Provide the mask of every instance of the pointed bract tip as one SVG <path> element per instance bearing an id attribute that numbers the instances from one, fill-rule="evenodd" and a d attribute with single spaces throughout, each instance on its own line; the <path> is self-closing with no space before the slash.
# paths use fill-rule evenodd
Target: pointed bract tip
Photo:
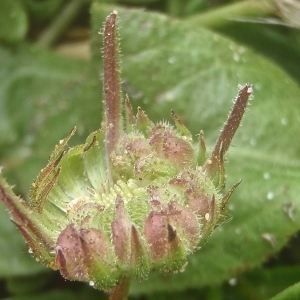
<path id="1" fill-rule="evenodd" d="M 234 103 L 233 107 L 223 128 L 222 129 L 211 155 L 207 160 L 203 167 L 209 176 L 215 177 L 215 176 L 219 177 L 218 173 L 220 169 L 222 163 L 222 157 L 227 151 L 238 128 L 239 127 L 247 106 L 251 95 L 253 90 L 251 84 L 246 84 L 240 87 L 239 86 L 239 91 Z"/>

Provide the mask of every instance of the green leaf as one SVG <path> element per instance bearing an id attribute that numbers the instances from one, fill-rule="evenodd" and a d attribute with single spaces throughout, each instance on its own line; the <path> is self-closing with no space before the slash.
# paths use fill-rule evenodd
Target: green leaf
<path id="1" fill-rule="evenodd" d="M 44 269 L 44 267 L 34 260 L 28 252 L 28 248 L 14 224 L 9 219 L 8 213 L 5 209 L 4 205 L 0 202 L 0 224 L 1 228 L 0 233 L 0 278 L 7 277 L 17 275 L 19 276 L 24 275 L 41 273 Z"/>
<path id="2" fill-rule="evenodd" d="M 30 294 L 11 297 L 4 300 L 52 300 L 71 299 L 78 300 L 85 299 L 96 300 L 106 299 L 106 296 L 100 294 L 100 292 L 98 291 L 93 290 L 89 291 L 85 289 L 85 290 L 76 291 L 72 290 L 57 289 L 53 289 L 53 290 L 43 292 L 43 293 L 34 294 Z"/>
<path id="3" fill-rule="evenodd" d="M 21 192 L 25 198 L 29 191 L 30 184 L 37 175 L 40 169 L 45 166 L 55 144 L 71 130 L 75 125 L 80 123 L 82 107 L 86 99 L 81 100 L 80 93 L 85 76 L 85 68 L 84 63 L 58 56 L 46 51 L 42 51 L 20 45 L 16 51 L 12 53 L 0 47 L 0 61 L 1 65 L 0 80 L 0 154 L 1 163 L 5 168 L 5 175 L 10 183 L 16 184 L 17 188 L 16 193 Z M 9 215 L 0 202 L 0 254 L 0 277 L 40 273 L 44 268 L 33 259 L 28 252 L 28 248 L 15 227 L 9 219 Z M 85 132 L 85 127 L 80 127 L 79 131 Z M 81 140 L 77 137 L 77 143 Z M 85 134 L 82 139 L 86 138 Z"/>
<path id="4" fill-rule="evenodd" d="M 223 284 L 223 293 L 227 295 L 227 299 L 269 299 L 278 293 L 290 286 L 298 282 L 300 274 L 300 267 L 297 265 L 274 265 L 270 267 L 260 267 L 256 269 L 250 271 L 243 275 L 238 278 L 232 279 L 226 284 Z"/>
<path id="5" fill-rule="evenodd" d="M 8 0 L 1 0 L 0 5 L 0 41 L 9 43 L 13 43 L 21 40 L 24 38 L 28 28 L 28 22 L 26 13 L 23 7 L 19 1 L 15 0 L 14 1 Z"/>
<path id="6" fill-rule="evenodd" d="M 22 0 L 23 3 L 32 18 L 36 21 L 45 23 L 45 21 L 50 20 L 56 15 L 60 7 L 66 3 L 68 2 L 65 0 L 45 0 L 41 1 L 37 0 Z"/>
<path id="7" fill-rule="evenodd" d="M 300 216 L 295 207 L 299 207 L 299 160 L 300 146 L 297 142 L 300 121 L 299 88 L 293 80 L 278 67 L 247 48 L 209 31 L 193 27 L 188 20 L 179 21 L 157 14 L 119 8 L 122 28 L 120 32 L 122 40 L 124 89 L 129 95 L 134 107 L 141 106 L 153 120 L 171 120 L 170 110 L 174 109 L 176 113 L 195 135 L 202 129 L 211 148 L 231 106 L 231 100 L 237 93 L 236 85 L 248 82 L 253 83 L 255 97 L 229 153 L 227 166 L 228 176 L 227 188 L 242 177 L 243 182 L 230 201 L 227 222 L 220 227 L 209 240 L 206 246 L 190 257 L 185 273 L 170 275 L 151 274 L 149 281 L 134 284 L 131 292 L 135 294 L 169 290 L 182 290 L 193 287 L 197 288 L 207 285 L 218 285 L 224 280 L 237 277 L 241 271 L 250 269 L 260 264 L 280 249 L 292 234 L 300 229 Z M 92 9 L 93 25 L 93 56 L 89 76 L 85 64 L 57 56 L 49 52 L 21 46 L 13 52 L 0 48 L 0 136 L 1 164 L 5 165 L 6 174 L 10 177 L 9 182 L 25 195 L 30 183 L 45 164 L 57 141 L 66 135 L 74 125 L 78 126 L 79 136 L 74 137 L 74 142 L 82 142 L 89 132 L 100 127 L 101 117 L 100 110 L 102 90 L 99 74 L 102 66 L 101 51 L 101 37 L 97 34 L 105 18 L 115 7 L 96 5 Z M 1 206 L 0 213 L 0 254 L 1 277 L 41 272 L 39 265 L 29 256 L 27 248 L 9 219 L 8 213 Z"/>
<path id="8" fill-rule="evenodd" d="M 84 63 L 58 56 L 46 51 L 39 50 L 25 46 L 21 46 L 13 54 L 0 47 L 0 62 L 2 67 L 0 74 L 0 129 L 1 133 L 0 137 L 1 157 L 4 166 L 10 173 L 19 191 L 26 195 L 31 183 L 38 173 L 39 169 L 45 165 L 54 146 L 64 136 L 76 125 L 81 123 L 83 105 L 86 105 L 80 94 L 86 74 Z M 84 128 L 78 130 L 84 132 Z"/>
<path id="9" fill-rule="evenodd" d="M 271 25 L 240 22 L 229 22 L 226 26 L 222 26 L 216 29 L 221 34 L 223 34 L 248 46 L 255 49 L 270 59 L 274 60 L 277 63 L 299 82 L 300 80 L 300 76 L 298 66 L 294 62 L 300 60 L 300 33 L 299 29 L 291 28 L 283 30 L 277 26 Z M 194 19 L 195 23 L 197 22 L 197 18 Z"/>
<path id="10" fill-rule="evenodd" d="M 50 280 L 53 279 L 55 273 L 53 272 L 47 272 L 49 273 L 40 274 L 36 274 L 24 276 L 13 277 L 6 280 L 6 288 L 9 292 L 10 293 L 14 295 L 19 295 L 21 296 L 27 294 L 31 294 L 39 291 L 46 287 Z"/>
<path id="11" fill-rule="evenodd" d="M 274 297 L 270 299 L 272 300 L 295 300 L 299 299 L 300 295 L 300 282 L 298 282 L 277 295 Z"/>
<path id="12" fill-rule="evenodd" d="M 181 290 L 188 288 L 219 284 L 224 280 L 238 276 L 240 272 L 257 266 L 279 250 L 300 227 L 300 217 L 294 210 L 299 204 L 299 159 L 300 147 L 294 138 L 299 134 L 300 112 L 298 102 L 300 90 L 295 82 L 280 68 L 249 49 L 212 32 L 190 25 L 188 21 L 176 21 L 162 15 L 118 8 L 121 21 L 121 46 L 123 57 L 123 70 L 124 89 L 129 95 L 134 106 L 142 106 L 151 118 L 167 120 L 171 107 L 196 135 L 202 128 L 210 145 L 215 140 L 231 106 L 231 100 L 236 94 L 236 85 L 248 82 L 253 83 L 254 99 L 229 152 L 228 159 L 228 187 L 241 178 L 243 182 L 230 202 L 227 221 L 212 235 L 205 247 L 190 257 L 188 265 L 184 273 L 173 275 L 164 275 L 152 274 L 149 281 L 134 284 L 131 292 L 135 294 L 167 289 Z M 97 33 L 104 18 L 114 8 L 95 4 L 92 9 L 93 25 L 93 65 L 98 66 L 101 61 L 99 50 L 101 46 L 101 39 Z"/>

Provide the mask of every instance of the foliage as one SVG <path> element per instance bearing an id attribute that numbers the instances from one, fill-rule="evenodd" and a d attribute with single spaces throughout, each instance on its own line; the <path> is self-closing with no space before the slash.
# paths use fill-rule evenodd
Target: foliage
<path id="1" fill-rule="evenodd" d="M 121 21 L 121 35 L 123 87 L 135 107 L 140 106 L 147 111 L 151 120 L 169 119 L 172 108 L 195 136 L 202 128 L 211 149 L 236 93 L 236 85 L 248 82 L 253 83 L 254 99 L 228 154 L 228 188 L 242 177 L 243 182 L 229 201 L 230 214 L 204 247 L 191 257 L 185 272 L 169 276 L 151 275 L 148 281 L 134 283 L 131 288 L 132 299 L 144 294 L 149 299 L 167 299 L 176 293 L 176 298 L 207 299 L 268 299 L 278 294 L 274 299 L 294 299 L 299 293 L 300 274 L 299 239 L 296 235 L 300 227 L 299 171 L 300 146 L 298 142 L 300 120 L 299 91 L 300 73 L 296 63 L 300 60 L 300 29 L 276 25 L 240 22 L 219 18 L 221 24 L 202 22 L 204 13 L 220 11 L 221 6 L 210 7 L 209 1 L 165 1 L 116 1 L 113 6 L 98 0 L 91 5 L 87 2 L 84 9 L 91 11 L 91 59 L 87 61 L 63 57 L 51 49 L 39 48 L 34 26 L 40 26 L 42 20 L 48 27 L 63 8 L 66 1 L 47 0 L 48 8 L 43 9 L 43 18 L 35 0 L 17 1 L 1 0 L 0 11 L 6 18 L 0 32 L 1 45 L 0 50 L 0 162 L 10 183 L 16 185 L 15 191 L 27 197 L 30 184 L 47 161 L 54 145 L 77 124 L 78 130 L 74 143 L 83 142 L 89 133 L 99 128 L 102 117 L 101 110 L 102 87 L 99 78 L 102 67 L 101 51 L 102 45 L 98 32 L 106 16 L 114 9 L 118 10 Z M 65 283 L 58 274 L 53 274 L 35 262 L 28 253 L 28 249 L 0 203 L 0 274 L 5 292 L 0 297 L 12 299 L 60 299 L 66 296 L 89 299 L 99 299 L 98 293 L 82 284 Z M 226 3 L 229 12 L 235 3 Z M 262 14 L 274 17 L 273 11 Z M 16 13 L 12 19 L 10 9 Z M 142 12 L 138 7 L 147 7 Z"/>

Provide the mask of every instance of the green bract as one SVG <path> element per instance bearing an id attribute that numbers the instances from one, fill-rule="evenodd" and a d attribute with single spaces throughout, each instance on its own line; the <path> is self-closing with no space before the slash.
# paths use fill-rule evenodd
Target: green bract
<path id="1" fill-rule="evenodd" d="M 34 256 L 47 266 L 59 270 L 64 277 L 71 280 L 85 281 L 99 289 L 110 292 L 125 278 L 146 279 L 150 271 L 176 272 L 185 268 L 187 255 L 199 248 L 217 225 L 222 221 L 227 201 L 238 183 L 224 194 L 224 155 L 240 123 L 252 90 L 250 84 L 241 87 L 234 106 L 211 155 L 207 157 L 203 134 L 201 131 L 196 146 L 191 134 L 174 113 L 172 115 L 175 126 L 162 122 L 154 124 L 140 108 L 134 117 L 129 100 L 125 99 L 124 111 L 122 112 L 118 58 L 117 15 L 115 11 L 107 19 L 104 34 L 104 77 L 105 119 L 103 127 L 98 131 L 90 134 L 85 144 L 69 149 L 67 143 L 74 133 L 75 129 L 55 147 L 48 164 L 40 173 L 32 185 L 30 205 L 16 197 L 8 186 L 2 182 L 5 188 L 0 190 L 1 198 L 7 206 L 13 219 L 25 238 Z M 125 114 L 125 127 L 121 115 Z"/>

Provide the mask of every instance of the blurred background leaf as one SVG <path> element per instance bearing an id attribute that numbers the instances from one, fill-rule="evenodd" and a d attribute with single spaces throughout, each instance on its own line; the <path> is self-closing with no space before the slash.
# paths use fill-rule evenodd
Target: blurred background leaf
<path id="1" fill-rule="evenodd" d="M 299 299 L 300 289 L 300 283 L 297 283 L 290 287 L 285 290 L 276 296 L 271 299 L 272 300 L 294 300 Z"/>
<path id="2" fill-rule="evenodd" d="M 8 43 L 12 43 L 17 42 L 23 39 L 27 33 L 28 27 L 28 20 L 26 12 L 21 2 L 16 0 L 15 1 L 5 0 L 0 1 L 0 42 Z"/>
<path id="3" fill-rule="evenodd" d="M 284 26 L 223 20 L 203 23 L 206 12 L 219 14 L 223 4 L 230 11 L 232 1 L 149 1 L 115 1 L 113 6 L 97 0 L 91 8 L 91 57 L 90 61 L 70 58 L 36 46 L 44 31 L 50 29 L 71 1 L 2 0 L 0 6 L 6 2 L 15 5 L 16 18 L 12 21 L 23 29 L 12 40 L 4 28 L 0 51 L 0 162 L 10 183 L 16 185 L 15 191 L 27 198 L 30 184 L 40 169 L 45 165 L 54 145 L 77 124 L 78 131 L 71 144 L 84 142 L 86 135 L 100 126 L 102 89 L 101 82 L 101 37 L 98 33 L 106 16 L 114 9 L 118 9 L 121 20 L 122 75 L 124 93 L 128 93 L 134 107 L 141 106 L 153 120 L 170 120 L 170 110 L 174 109 L 195 136 L 203 128 L 210 150 L 227 115 L 237 91 L 237 85 L 249 82 L 253 84 L 254 98 L 228 155 L 228 188 L 242 177 L 243 181 L 229 205 L 227 221 L 213 235 L 205 247 L 189 258 L 189 263 L 184 273 L 169 275 L 151 274 L 149 281 L 133 283 L 131 293 L 133 298 L 162 299 L 231 299 L 268 299 L 299 280 L 299 238 L 296 234 L 300 227 L 299 204 L 299 167 L 300 145 L 298 141 L 300 120 L 299 89 L 300 34 L 298 29 Z M 2 298 L 10 295 L 10 299 L 61 299 L 68 296 L 77 299 L 96 299 L 97 293 L 84 284 L 65 283 L 57 273 L 42 267 L 30 257 L 27 248 L 2 205 L 0 203 L 0 273 L 3 289 Z M 69 30 L 57 32 L 55 47 L 67 42 L 74 46 L 74 36 L 88 43 L 89 1 L 82 0 L 86 3 L 67 20 Z M 144 11 L 124 7 L 143 7 Z M 284 251 L 279 252 L 284 245 L 288 245 Z M 35 288 L 28 283 L 37 283 Z"/>
<path id="4" fill-rule="evenodd" d="M 277 251 L 287 242 L 288 238 L 299 230 L 300 220 L 298 213 L 290 217 L 284 207 L 296 208 L 299 204 L 299 143 L 291 144 L 291 140 L 298 134 L 300 121 L 299 87 L 286 73 L 266 59 L 256 54 L 247 48 L 186 21 L 176 21 L 161 15 L 118 9 L 122 19 L 121 26 L 124 86 L 135 105 L 141 105 L 152 118 L 159 119 L 166 119 L 171 107 L 196 135 L 202 128 L 210 144 L 214 141 L 231 105 L 231 99 L 236 95 L 236 83 L 252 82 L 255 97 L 246 116 L 242 127 L 234 141 L 234 148 L 229 152 L 228 176 L 229 186 L 242 177 L 244 183 L 235 194 L 230 205 L 230 222 L 223 225 L 213 235 L 204 248 L 190 257 L 189 264 L 184 273 L 170 276 L 153 274 L 148 281 L 135 284 L 132 289 L 133 293 L 153 292 L 155 290 L 180 290 L 221 283 L 237 276 L 241 270 L 250 269 L 260 264 Z M 101 60 L 98 49 L 102 47 L 97 32 L 101 26 L 100 22 L 113 8 L 95 4 L 92 11 L 94 34 L 94 65 L 98 65 Z M 135 32 L 133 44 L 131 32 Z"/>

